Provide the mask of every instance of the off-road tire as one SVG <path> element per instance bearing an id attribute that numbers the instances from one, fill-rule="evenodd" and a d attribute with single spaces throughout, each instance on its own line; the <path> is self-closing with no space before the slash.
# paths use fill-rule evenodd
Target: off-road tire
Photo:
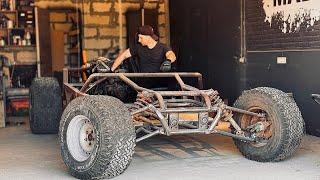
<path id="1" fill-rule="evenodd" d="M 244 91 L 234 104 L 234 107 L 246 110 L 250 109 L 252 107 L 258 107 L 262 109 L 271 116 L 274 117 L 272 121 L 274 127 L 272 136 L 267 143 L 267 144 L 261 147 L 254 146 L 250 143 L 234 139 L 235 144 L 242 154 L 249 159 L 261 162 L 268 162 L 272 161 L 274 162 L 283 160 L 291 156 L 296 151 L 300 144 L 305 131 L 304 130 L 304 121 L 297 105 L 292 97 L 290 97 L 285 93 L 277 89 L 266 87 L 261 87 L 250 90 Z M 236 122 L 241 126 L 240 121 L 242 115 L 238 113 L 235 117 Z"/>
<path id="2" fill-rule="evenodd" d="M 62 96 L 61 89 L 58 82 L 55 78 L 49 77 L 40 77 L 33 80 L 31 85 L 29 94 L 30 104 L 29 108 L 30 126 L 32 133 L 37 134 L 57 134 L 59 129 L 59 123 L 62 112 Z"/>
<path id="3" fill-rule="evenodd" d="M 129 111 L 121 101 L 113 97 L 107 96 L 96 95 L 94 96 L 89 96 L 79 97 L 71 101 L 66 108 L 63 113 L 60 124 L 59 140 L 60 142 L 62 158 L 69 170 L 74 177 L 81 179 L 90 179 L 111 178 L 120 175 L 127 168 L 131 161 L 134 152 L 135 142 L 135 129 Z M 66 140 L 67 134 L 68 126 L 73 118 L 78 115 L 82 115 L 88 118 L 92 123 L 96 133 L 97 141 L 88 159 L 82 161 L 78 161 L 73 157 L 68 148 L 67 139 Z"/>

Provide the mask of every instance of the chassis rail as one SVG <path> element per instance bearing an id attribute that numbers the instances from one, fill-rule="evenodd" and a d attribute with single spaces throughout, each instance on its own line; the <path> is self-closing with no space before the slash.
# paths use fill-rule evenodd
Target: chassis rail
<path id="1" fill-rule="evenodd" d="M 209 90 L 199 90 L 203 87 L 202 82 L 202 75 L 199 73 L 188 73 L 184 72 L 180 73 L 95 73 L 89 76 L 86 82 L 78 90 L 74 84 L 68 84 L 68 69 L 64 69 L 64 86 L 67 104 L 73 99 L 79 96 L 87 96 L 88 91 L 109 78 L 118 78 L 137 91 L 141 96 L 135 104 L 136 106 L 135 110 L 130 110 L 133 118 L 139 118 L 143 121 L 152 125 L 153 130 L 146 130 L 143 125 L 137 128 L 136 132 L 143 132 L 147 134 L 135 140 L 138 142 L 159 134 L 163 134 L 168 136 L 172 135 L 187 134 L 210 134 L 214 133 L 232 137 L 245 141 L 255 141 L 255 139 L 250 137 L 246 137 L 241 129 L 232 117 L 232 112 L 240 113 L 260 118 L 264 118 L 264 115 L 239 109 L 225 105 L 218 95 L 218 92 L 211 89 Z M 156 91 L 141 87 L 130 79 L 134 77 L 142 78 L 149 77 L 147 78 L 170 77 L 175 78 L 179 85 L 180 85 L 181 91 Z M 193 126 L 192 124 L 184 125 L 184 128 L 180 128 L 181 125 L 179 117 L 180 113 L 189 113 L 198 114 L 197 126 Z M 224 131 L 216 130 L 217 125 L 220 120 L 229 122 L 233 126 L 237 133 L 235 134 Z M 185 84 L 181 77 L 186 77 L 197 78 L 199 89 Z M 141 115 L 145 113 L 155 118 L 162 124 L 158 126 L 151 123 L 152 121 Z M 179 97 L 182 99 L 166 99 L 163 97 Z M 214 114 L 214 116 L 209 122 L 209 113 Z M 71 71 L 78 71 L 84 69 L 71 69 Z M 195 99 L 190 99 L 190 97 Z M 191 107 L 186 105 L 191 105 Z"/>

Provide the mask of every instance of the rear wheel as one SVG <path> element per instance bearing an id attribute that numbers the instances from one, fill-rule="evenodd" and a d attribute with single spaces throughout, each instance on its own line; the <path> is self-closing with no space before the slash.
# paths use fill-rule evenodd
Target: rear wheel
<path id="1" fill-rule="evenodd" d="M 59 129 L 59 123 L 62 112 L 62 96 L 61 89 L 58 82 L 55 78 L 49 77 L 42 77 L 40 78 L 35 78 L 32 83 L 30 87 L 29 97 L 30 101 L 29 111 L 30 121 L 30 126 L 32 133 L 39 134 L 44 134 L 57 133 Z"/>
<path id="2" fill-rule="evenodd" d="M 133 123 L 129 111 L 121 101 L 115 98 L 107 96 L 87 96 L 83 97 L 79 97 L 70 102 L 66 108 L 62 116 L 60 126 L 60 141 L 62 157 L 72 175 L 80 179 L 107 178 L 111 178 L 120 174 L 126 169 L 131 161 L 135 145 L 135 132 Z"/>
<path id="3" fill-rule="evenodd" d="M 288 158 L 296 151 L 300 144 L 304 133 L 304 122 L 298 107 L 293 99 L 283 92 L 273 88 L 261 87 L 243 92 L 243 93 L 234 104 L 234 107 L 266 115 L 266 118 L 259 118 L 252 116 L 241 114 L 236 114 L 235 119 L 241 128 L 250 136 L 257 139 L 257 142 L 245 142 L 234 139 L 235 144 L 243 155 L 249 159 L 263 162 L 278 161 Z"/>

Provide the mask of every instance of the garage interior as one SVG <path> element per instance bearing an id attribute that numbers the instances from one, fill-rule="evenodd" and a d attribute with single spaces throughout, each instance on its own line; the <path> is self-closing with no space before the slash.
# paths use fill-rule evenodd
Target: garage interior
<path id="1" fill-rule="evenodd" d="M 37 77 L 55 77 L 63 88 L 64 68 L 81 68 L 84 62 L 90 62 L 100 56 L 114 59 L 123 51 L 134 44 L 137 27 L 144 25 L 151 25 L 160 42 L 170 45 L 177 56 L 175 71 L 182 72 L 198 72 L 202 74 L 204 88 L 217 90 L 225 103 L 231 106 L 240 95 L 242 91 L 258 87 L 272 87 L 282 90 L 295 100 L 305 122 L 305 133 L 300 147 L 293 156 L 281 162 L 262 163 L 248 160 L 238 151 L 231 138 L 217 135 L 181 135 L 169 137 L 159 136 L 137 143 L 131 164 L 126 171 L 113 179 L 232 179 L 236 177 L 254 179 L 320 179 L 320 123 L 317 116 L 320 106 L 311 98 L 311 94 L 319 93 L 320 86 L 316 79 L 320 47 L 320 21 L 316 20 L 312 25 L 301 24 L 298 32 L 283 33 L 282 24 L 271 25 L 266 21 L 263 3 L 269 0 L 226 0 L 222 1 L 200 0 L 185 1 L 181 0 L 0 0 L 0 53 L 1 71 L 0 84 L 1 90 L 0 113 L 0 177 L 6 179 L 75 179 L 69 174 L 60 154 L 59 137 L 56 132 L 52 134 L 32 134 L 30 129 L 29 114 L 30 101 L 29 90 L 33 79 Z M 70 74 L 69 81 L 75 83 L 83 80 L 83 75 L 77 70 Z M 275 6 L 290 5 L 279 1 L 275 2 Z M 131 64 L 130 71 L 136 72 L 135 66 Z M 187 83 L 196 84 L 188 79 Z M 272 173 L 265 174 L 266 169 Z M 279 61 L 284 59 L 284 63 Z"/>

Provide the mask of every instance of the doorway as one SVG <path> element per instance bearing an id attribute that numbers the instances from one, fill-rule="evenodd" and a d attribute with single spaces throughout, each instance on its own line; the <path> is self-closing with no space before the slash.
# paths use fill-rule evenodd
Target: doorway
<path id="1" fill-rule="evenodd" d="M 82 58 L 81 54 L 82 50 L 82 26 L 81 13 L 79 10 L 71 8 L 70 9 L 62 8 L 44 9 L 38 8 L 39 39 L 40 38 L 39 44 L 40 52 L 41 76 L 62 76 L 62 70 L 65 66 L 76 67 L 80 67 L 82 64 Z M 57 78 L 60 79 L 61 77 Z"/>
<path id="2" fill-rule="evenodd" d="M 203 74 L 204 80 L 204 88 L 212 88 L 218 90 L 224 99 L 228 99 L 231 104 L 239 94 L 239 76 L 238 59 L 240 52 L 240 1 L 226 0 L 222 1 L 202 0 L 195 1 L 169 0 L 170 20 L 171 46 L 177 55 L 178 71 L 197 71 Z"/>

